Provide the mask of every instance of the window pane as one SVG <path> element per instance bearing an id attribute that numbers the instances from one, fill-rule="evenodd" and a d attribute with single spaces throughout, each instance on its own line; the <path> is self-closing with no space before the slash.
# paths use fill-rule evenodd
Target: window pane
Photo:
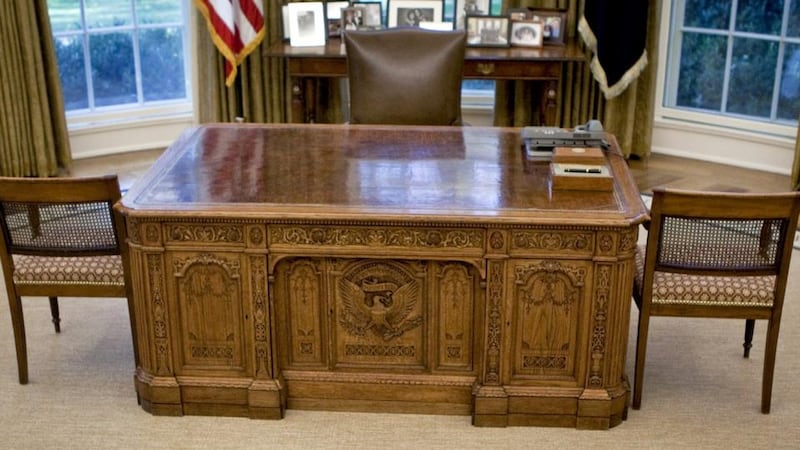
<path id="1" fill-rule="evenodd" d="M 676 105 L 688 107 L 721 111 L 722 92 L 724 77 L 726 54 L 726 37 L 691 33 L 684 33 L 683 38 L 679 76 L 679 84 Z"/>
<path id="2" fill-rule="evenodd" d="M 88 89 L 86 84 L 86 80 L 83 44 L 80 36 L 71 36 L 67 37 L 60 37 L 54 39 L 55 48 L 65 105 L 66 111 L 88 108 Z"/>
<path id="3" fill-rule="evenodd" d="M 714 29 L 727 29 L 730 19 L 730 0 L 687 0 L 685 8 L 684 19 L 684 26 Z"/>
<path id="4" fill-rule="evenodd" d="M 800 45 L 796 44 L 787 44 L 785 50 L 785 60 L 779 97 L 777 117 L 780 119 L 797 120 L 800 115 Z"/>
<path id="5" fill-rule="evenodd" d="M 182 17 L 181 2 L 174 0 L 136 0 L 135 4 L 137 24 L 182 23 Z"/>
<path id="6" fill-rule="evenodd" d="M 81 29 L 80 8 L 80 0 L 48 0 L 48 9 L 52 30 L 55 33 Z"/>
<path id="7" fill-rule="evenodd" d="M 137 102 L 133 47 L 131 33 L 107 33 L 90 36 L 90 53 L 92 68 L 92 79 L 96 106 L 106 106 Z"/>
<path id="8" fill-rule="evenodd" d="M 800 37 L 800 0 L 792 0 L 789 17 L 787 29 L 787 36 Z"/>
<path id="9" fill-rule="evenodd" d="M 777 42 L 756 39 L 736 38 L 734 42 L 729 87 L 727 111 L 747 115 L 766 118 L 770 118 L 774 81 L 774 69 L 777 64 L 777 56 L 778 46 Z"/>
<path id="10" fill-rule="evenodd" d="M 85 19 L 88 28 L 99 28 L 117 26 L 131 25 L 131 5 L 129 0 L 85 0 Z"/>
<path id="11" fill-rule="evenodd" d="M 169 28 L 165 29 L 157 29 L 141 30 L 139 36 L 140 40 L 142 80 L 142 88 L 145 101 L 169 100 L 185 97 L 185 80 L 183 58 L 182 36 L 180 28 Z"/>
<path id="12" fill-rule="evenodd" d="M 738 9 L 736 19 L 736 30 L 750 32 L 775 35 L 780 35 L 783 12 L 783 0 L 740 0 L 738 3 Z"/>

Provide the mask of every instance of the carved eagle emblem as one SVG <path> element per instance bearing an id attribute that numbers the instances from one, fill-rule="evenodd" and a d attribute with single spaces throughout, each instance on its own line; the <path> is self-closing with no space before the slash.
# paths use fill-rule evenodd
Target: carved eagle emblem
<path id="1" fill-rule="evenodd" d="M 409 317 L 414 310 L 419 290 L 416 283 L 408 283 L 399 286 L 393 282 L 383 281 L 368 277 L 357 284 L 347 279 L 339 279 L 339 289 L 343 304 L 343 310 L 339 322 L 346 329 L 355 335 L 362 336 L 370 329 L 377 335 L 387 341 L 402 335 L 406 331 L 414 328 L 422 323 L 422 317 L 418 315 L 412 318 Z"/>

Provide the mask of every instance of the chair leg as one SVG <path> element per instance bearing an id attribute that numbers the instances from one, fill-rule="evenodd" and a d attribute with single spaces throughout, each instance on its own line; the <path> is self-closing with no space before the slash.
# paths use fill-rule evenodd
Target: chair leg
<path id="1" fill-rule="evenodd" d="M 764 361 L 762 387 L 761 413 L 765 414 L 769 414 L 771 405 L 771 399 L 776 352 L 780 325 L 779 318 L 774 318 L 769 320 L 767 334 Z"/>
<path id="2" fill-rule="evenodd" d="M 749 358 L 750 350 L 752 346 L 752 342 L 754 331 L 755 319 L 747 319 L 746 321 L 743 348 L 744 346 L 744 358 Z"/>
<path id="3" fill-rule="evenodd" d="M 21 298 L 9 291 L 9 305 L 14 335 L 17 359 L 19 384 L 28 384 L 28 376 L 27 353 L 24 321 Z"/>
<path id="4" fill-rule="evenodd" d="M 58 302 L 58 298 L 54 296 L 50 296 L 49 300 L 52 320 L 54 327 L 56 333 L 60 333 L 61 330 L 60 325 L 60 316 Z"/>
<path id="5" fill-rule="evenodd" d="M 634 385 L 634 390 L 632 403 L 633 409 L 640 409 L 642 396 L 645 360 L 649 326 L 649 311 L 644 311 L 640 307 L 639 316 L 635 362 Z"/>

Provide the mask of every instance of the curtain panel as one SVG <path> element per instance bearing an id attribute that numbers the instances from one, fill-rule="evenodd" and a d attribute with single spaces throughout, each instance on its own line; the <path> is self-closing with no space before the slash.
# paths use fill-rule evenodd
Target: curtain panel
<path id="1" fill-rule="evenodd" d="M 60 82 L 46 0 L 0 1 L 0 121 L 1 134 L 0 143 L 0 175 L 20 177 L 46 177 L 69 171 L 72 161 Z"/>
<path id="2" fill-rule="evenodd" d="M 564 71 L 559 86 L 562 102 L 557 112 L 558 126 L 571 127 L 595 119 L 601 120 L 605 129 L 615 135 L 625 156 L 644 159 L 650 155 L 654 112 L 656 68 L 658 53 L 657 39 L 661 0 L 656 0 L 649 3 L 646 46 L 648 62 L 640 76 L 634 81 L 618 96 L 607 101 L 590 70 L 591 53 L 586 48 L 586 62 L 574 63 L 565 63 Z M 531 93 L 528 83 L 519 81 L 497 82 L 495 105 L 495 126 L 522 126 L 536 119 L 530 111 Z M 503 11 L 513 8 L 561 9 L 567 12 L 566 39 L 579 39 L 578 24 L 588 0 L 504 0 Z"/>

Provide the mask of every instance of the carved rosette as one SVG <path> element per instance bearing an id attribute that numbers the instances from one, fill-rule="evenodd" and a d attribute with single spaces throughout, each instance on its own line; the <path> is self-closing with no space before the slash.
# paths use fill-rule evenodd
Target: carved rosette
<path id="1" fill-rule="evenodd" d="M 621 255 L 625 255 L 632 254 L 635 250 L 637 245 L 638 239 L 638 227 L 634 227 L 624 231 L 620 233 L 618 252 Z"/>
<path id="2" fill-rule="evenodd" d="M 591 363 L 589 377 L 589 386 L 593 388 L 599 388 L 603 386 L 603 369 L 605 356 L 607 332 L 607 309 L 610 292 L 612 268 L 610 264 L 599 264 L 596 266 L 594 306 L 594 312 L 591 343 Z"/>
<path id="3" fill-rule="evenodd" d="M 126 217 L 128 238 L 131 243 L 137 244 L 141 244 L 140 228 L 141 224 L 139 220 L 135 218 Z"/>
<path id="4" fill-rule="evenodd" d="M 449 248 L 458 249 L 483 249 L 484 236 L 482 230 L 391 228 L 296 226 L 276 226 L 269 226 L 270 245 L 322 245 L 342 247 L 351 246 L 386 247 L 420 248 L 427 249 Z"/>

